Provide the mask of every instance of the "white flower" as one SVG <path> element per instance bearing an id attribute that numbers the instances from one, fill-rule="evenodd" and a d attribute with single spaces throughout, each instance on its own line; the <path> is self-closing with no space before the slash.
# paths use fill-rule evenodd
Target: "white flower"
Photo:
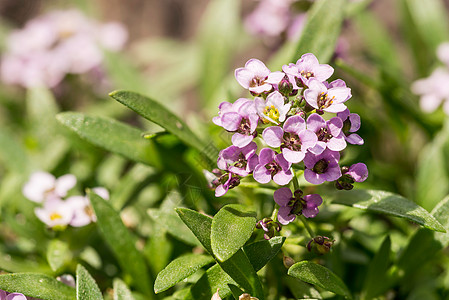
<path id="1" fill-rule="evenodd" d="M 39 171 L 32 174 L 28 182 L 24 186 L 22 190 L 25 197 L 34 202 L 41 203 L 47 200 L 51 199 L 55 199 L 61 198 L 66 196 L 68 191 L 76 185 L 76 177 L 71 174 L 67 174 L 62 176 L 57 179 L 51 174 L 43 171 Z"/>

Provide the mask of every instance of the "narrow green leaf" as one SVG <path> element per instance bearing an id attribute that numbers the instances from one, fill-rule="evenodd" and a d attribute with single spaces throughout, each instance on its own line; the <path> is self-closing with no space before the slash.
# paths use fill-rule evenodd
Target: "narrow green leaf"
<path id="1" fill-rule="evenodd" d="M 102 294 L 97 284 L 93 278 L 89 273 L 82 265 L 78 265 L 76 271 L 76 294 L 77 300 L 103 300 Z"/>
<path id="2" fill-rule="evenodd" d="M 82 138 L 95 145 L 103 148 L 107 150 L 121 155 L 134 161 L 141 162 L 148 165 L 159 166 L 157 157 L 157 153 L 152 142 L 142 138 L 140 130 L 112 119 L 88 116 L 80 113 L 70 112 L 65 112 L 57 115 L 57 120 L 76 133 Z"/>
<path id="3" fill-rule="evenodd" d="M 48 300 L 59 300 L 63 299 L 72 300 L 76 299 L 75 289 L 64 284 L 49 276 L 36 273 L 15 273 L 13 274 L 0 275 L 0 289 L 12 293 L 14 292 L 21 293 L 29 297 L 31 297 Z"/>
<path id="4" fill-rule="evenodd" d="M 112 208 L 110 204 L 94 193 L 88 191 L 88 194 L 97 217 L 97 225 L 105 241 L 111 249 L 118 261 L 122 269 L 133 278 L 133 282 L 137 289 L 147 294 L 151 294 L 150 285 L 150 280 L 143 256 L 136 248 L 136 240 L 124 225 L 118 213 Z"/>
<path id="5" fill-rule="evenodd" d="M 418 33 L 427 44 L 434 50 L 435 50 L 437 46 L 448 39 L 449 33 L 449 23 L 447 17 L 444 3 L 440 0 L 426 0 L 425 4 L 419 0 L 405 0 L 406 3 L 409 9 L 410 13 L 418 31 Z"/>
<path id="6" fill-rule="evenodd" d="M 449 144 L 449 122 L 446 122 L 443 129 L 435 137 L 433 141 L 425 146 L 420 153 L 418 160 L 416 183 L 416 202 L 420 205 L 429 210 L 431 210 L 444 197 L 449 193 L 449 173 L 448 169 L 449 165 L 449 156 L 447 152 L 447 148 Z"/>
<path id="7" fill-rule="evenodd" d="M 342 280 L 336 275 L 331 271 L 325 267 L 308 261 L 303 261 L 297 263 L 290 267 L 288 271 L 288 275 L 299 279 L 308 283 L 312 284 L 339 295 L 342 295 L 346 297 L 351 298 L 350 292 Z"/>
<path id="8" fill-rule="evenodd" d="M 286 238 L 281 236 L 277 236 L 268 240 L 264 240 L 260 241 L 244 246 L 243 250 L 248 257 L 256 272 L 258 271 L 279 252 Z"/>
<path id="9" fill-rule="evenodd" d="M 241 205 L 235 204 L 231 204 L 223 207 L 214 217 L 212 221 L 211 234 L 211 248 L 216 258 L 220 261 L 225 261 L 235 254 L 246 242 L 250 238 L 256 224 L 256 216 L 255 212 L 249 211 Z"/>
<path id="10" fill-rule="evenodd" d="M 331 58 L 334 53 L 337 40 L 340 33 L 343 22 L 346 4 L 346 0 L 321 0 L 315 2 L 308 14 L 306 23 L 296 49 L 297 49 L 294 57 L 292 61 L 296 61 L 303 53 L 313 53 L 321 63 L 327 63 Z"/>
<path id="11" fill-rule="evenodd" d="M 43 273 L 48 275 L 52 275 L 53 271 L 45 264 L 40 265 L 34 261 L 26 260 L 22 258 L 16 257 L 12 257 L 11 255 L 0 252 L 0 268 L 1 270 L 13 273 L 24 272 L 36 272 Z"/>
<path id="12" fill-rule="evenodd" d="M 149 215 L 154 221 L 158 223 L 168 231 L 171 235 L 180 240 L 190 245 L 195 246 L 199 246 L 198 241 L 192 233 L 180 219 L 174 211 L 165 211 L 161 209 L 148 209 L 147 211 Z"/>
<path id="13" fill-rule="evenodd" d="M 433 216 L 420 206 L 409 200 L 399 195 L 385 191 L 371 190 L 353 190 L 349 191 L 340 191 L 328 194 L 328 197 L 333 203 L 345 205 L 369 211 L 387 214 L 407 219 L 421 225 L 426 228 L 441 232 L 446 232 L 444 228 Z"/>
<path id="14" fill-rule="evenodd" d="M 232 54 L 235 49 L 235 40 L 239 33 L 240 11 L 241 0 L 213 0 L 208 2 L 208 5 L 201 21 L 200 32 L 200 47 L 201 67 L 200 90 L 202 98 L 204 102 L 210 102 L 216 92 L 222 85 L 226 74 L 228 74 L 231 63 Z"/>
<path id="15" fill-rule="evenodd" d="M 41 144 L 49 141 L 54 138 L 56 121 L 55 123 L 55 116 L 59 110 L 53 95 L 51 91 L 43 87 L 35 87 L 27 90 L 26 105 L 28 115 L 31 127 L 31 131 L 35 132 Z"/>
<path id="16" fill-rule="evenodd" d="M 49 242 L 47 250 L 47 260 L 50 266 L 53 271 L 57 271 L 59 269 L 67 262 L 71 260 L 72 256 L 68 244 L 62 241 L 56 239 Z"/>
<path id="17" fill-rule="evenodd" d="M 15 139 L 17 135 L 9 131 L 4 128 L 0 128 L 0 161 L 2 165 L 6 168 L 11 171 L 16 171 L 20 174 L 27 174 L 29 169 L 32 165 L 32 163 L 27 155 L 25 148 L 22 144 Z"/>
<path id="18" fill-rule="evenodd" d="M 322 299 L 321 294 L 312 286 L 296 278 L 286 276 L 283 280 L 287 285 L 295 298 L 296 299 Z"/>
<path id="19" fill-rule="evenodd" d="M 113 282 L 114 295 L 113 298 L 115 300 L 134 300 L 134 298 L 131 292 L 125 283 L 121 280 L 117 278 L 115 278 Z"/>
<path id="20" fill-rule="evenodd" d="M 231 257 L 223 262 L 219 262 L 220 267 L 237 283 L 247 292 L 260 300 L 264 300 L 264 295 L 262 286 L 258 276 L 245 253 L 240 249 Z"/>
<path id="21" fill-rule="evenodd" d="M 177 208 L 176 211 L 181 219 L 189 228 L 193 233 L 206 250 L 212 255 L 213 255 L 211 244 L 210 236 L 211 234 L 212 218 L 205 215 L 189 209 L 185 208 Z"/>
<path id="22" fill-rule="evenodd" d="M 390 265 L 391 240 L 389 236 L 387 236 L 382 243 L 380 248 L 374 257 L 369 264 L 364 283 L 364 287 L 363 290 L 365 295 L 365 299 L 371 299 L 376 296 L 382 294 L 389 286 L 390 280 L 387 276 L 387 271 Z"/>
<path id="23" fill-rule="evenodd" d="M 175 285 L 177 283 L 186 278 L 194 273 L 199 269 L 204 266 L 215 261 L 212 257 L 205 255 L 188 254 L 180 257 L 174 260 L 165 268 L 159 273 L 155 281 L 154 290 L 156 294 L 164 291 Z"/>
<path id="24" fill-rule="evenodd" d="M 432 214 L 443 226 L 446 230 L 446 233 L 435 233 L 435 239 L 438 240 L 443 248 L 447 247 L 449 244 L 449 217 L 448 219 L 449 213 L 449 196 L 447 196 L 432 210 Z"/>
<path id="25" fill-rule="evenodd" d="M 207 157 L 215 162 L 217 153 L 213 151 L 207 151 L 208 145 L 198 138 L 183 121 L 159 103 L 149 98 L 134 92 L 126 91 L 115 91 L 109 94 L 114 99 L 133 110 L 145 118 L 159 125 L 164 128 L 169 132 L 176 136 L 187 145 L 191 146 L 199 151 L 204 153 Z"/>
<path id="26" fill-rule="evenodd" d="M 228 284 L 229 288 L 231 292 L 234 297 L 234 299 L 237 299 L 238 300 L 240 295 L 242 295 L 244 293 L 241 289 L 236 286 L 232 284 Z"/>

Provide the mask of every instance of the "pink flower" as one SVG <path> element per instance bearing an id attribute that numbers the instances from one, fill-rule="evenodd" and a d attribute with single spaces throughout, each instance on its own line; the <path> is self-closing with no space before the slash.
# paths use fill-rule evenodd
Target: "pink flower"
<path id="1" fill-rule="evenodd" d="M 304 174 L 305 179 L 309 182 L 313 184 L 321 184 L 326 181 L 333 181 L 338 179 L 341 175 L 341 171 L 338 162 L 340 158 L 339 152 L 332 151 L 327 149 L 317 156 L 310 152 L 309 151 L 304 159 L 304 163 L 306 167 Z"/>
<path id="2" fill-rule="evenodd" d="M 304 92 L 304 96 L 308 104 L 314 108 L 318 110 L 334 113 L 340 112 L 346 110 L 346 105 L 342 103 L 348 100 L 351 93 L 350 88 L 344 87 L 334 87 L 329 89 L 321 82 L 314 78 L 309 80 L 308 85 L 309 88 Z"/>
<path id="3" fill-rule="evenodd" d="M 326 64 L 320 64 L 317 58 L 311 53 L 303 54 L 300 59 L 294 64 L 290 64 L 283 67 L 283 71 L 294 76 L 300 80 L 305 87 L 309 86 L 311 78 L 320 82 L 322 82 L 326 80 L 333 74 L 334 70 L 330 65 Z"/>
<path id="4" fill-rule="evenodd" d="M 239 68 L 235 70 L 235 75 L 236 79 L 243 88 L 249 89 L 252 93 L 259 94 L 270 91 L 272 89 L 272 85 L 266 82 L 271 72 L 265 65 L 263 62 L 257 59 L 249 59 L 243 68 Z"/>
<path id="5" fill-rule="evenodd" d="M 244 24 L 246 29 L 251 33 L 255 35 L 259 35 L 271 37 L 276 37 L 286 30 L 291 18 L 290 8 L 291 0 L 262 0 L 253 12 L 245 18 Z"/>
<path id="6" fill-rule="evenodd" d="M 287 114 L 291 107 L 291 103 L 284 104 L 284 98 L 277 90 L 268 95 L 266 100 L 257 96 L 254 101 L 256 110 L 259 115 L 266 123 L 270 122 L 275 124 L 279 124 L 280 122 L 284 122 Z"/>
<path id="7" fill-rule="evenodd" d="M 281 147 L 283 155 L 286 160 L 291 163 L 298 163 L 303 160 L 308 149 L 314 147 L 317 141 L 317 136 L 311 131 L 306 129 L 306 125 L 304 119 L 299 116 L 293 116 L 288 118 L 283 127 L 273 126 L 267 128 L 263 131 L 262 136 L 268 146 L 276 148 Z"/>
<path id="8" fill-rule="evenodd" d="M 449 81 L 449 71 L 445 68 L 439 68 L 434 71 L 429 77 L 415 81 L 411 86 L 412 92 L 416 94 L 421 95 L 420 101 L 420 105 L 421 109 L 425 112 L 430 113 L 434 111 L 443 103 L 443 109 L 447 116 L 449 113 L 449 85 L 447 84 Z"/>
<path id="9" fill-rule="evenodd" d="M 258 163 L 258 155 L 256 154 L 257 146 L 255 142 L 252 142 L 245 147 L 241 148 L 235 146 L 231 146 L 219 152 L 219 157 L 217 163 L 218 167 L 223 170 L 236 174 L 243 177 L 248 175 L 249 173 L 253 171 L 255 167 Z"/>
<path id="10" fill-rule="evenodd" d="M 285 185 L 289 183 L 293 177 L 293 174 L 290 169 L 291 165 L 283 156 L 283 154 L 276 154 L 273 150 L 268 148 L 265 148 L 260 151 L 259 156 L 259 164 L 254 168 L 253 176 L 256 181 L 260 183 L 267 183 L 271 181 L 272 178 L 275 183 L 281 185 Z"/>
<path id="11" fill-rule="evenodd" d="M 49 227 L 52 228 L 62 230 L 60 229 L 65 229 L 67 225 L 69 225 L 73 217 L 74 212 L 72 206 L 68 203 L 59 199 L 52 199 L 52 200 L 45 202 L 43 208 L 35 208 L 35 213 L 38 218 Z"/>
<path id="12" fill-rule="evenodd" d="M 47 200 L 54 199 L 58 199 L 66 196 L 68 191 L 73 188 L 76 184 L 76 176 L 69 174 L 62 176 L 57 179 L 51 174 L 46 172 L 39 171 L 32 174 L 28 182 L 24 186 L 22 191 L 25 197 L 32 201 L 36 202 L 41 203 Z"/>
<path id="13" fill-rule="evenodd" d="M 320 154 L 327 148 L 333 151 L 341 151 L 346 148 L 345 136 L 342 131 L 343 123 L 341 119 L 337 117 L 334 117 L 329 120 L 325 120 L 318 114 L 314 113 L 309 116 L 307 120 L 307 128 L 316 134 L 317 138 L 317 142 L 315 146 L 310 151 L 315 154 Z"/>
<path id="14" fill-rule="evenodd" d="M 352 144 L 361 145 L 365 142 L 364 141 L 358 134 L 354 133 L 359 130 L 361 125 L 360 117 L 359 115 L 354 113 L 350 113 L 349 109 L 344 110 L 344 111 L 337 113 L 337 117 L 341 119 L 343 122 L 343 128 L 342 130 L 345 136 L 345 140 L 349 143 Z"/>

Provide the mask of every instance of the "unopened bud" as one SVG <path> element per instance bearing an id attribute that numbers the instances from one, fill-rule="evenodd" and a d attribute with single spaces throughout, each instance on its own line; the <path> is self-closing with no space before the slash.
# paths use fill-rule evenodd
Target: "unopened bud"
<path id="1" fill-rule="evenodd" d="M 307 249 L 312 252 L 312 250 L 316 253 L 322 255 L 328 253 L 333 245 L 335 241 L 336 240 L 331 240 L 327 237 L 323 236 L 316 236 L 316 237 L 309 241 L 307 245 Z"/>
<path id="2" fill-rule="evenodd" d="M 288 269 L 289 268 L 296 263 L 295 260 L 294 261 L 291 257 L 285 256 L 283 258 L 283 262 L 284 266 Z"/>
<path id="3" fill-rule="evenodd" d="M 258 298 L 254 297 L 253 297 L 250 295 L 246 293 L 243 294 L 239 296 L 239 300 L 258 300 Z"/>
<path id="4" fill-rule="evenodd" d="M 280 82 L 278 85 L 278 88 L 279 92 L 285 96 L 289 96 L 293 90 L 293 85 L 289 80 L 287 76 L 284 76 L 284 77 Z"/>

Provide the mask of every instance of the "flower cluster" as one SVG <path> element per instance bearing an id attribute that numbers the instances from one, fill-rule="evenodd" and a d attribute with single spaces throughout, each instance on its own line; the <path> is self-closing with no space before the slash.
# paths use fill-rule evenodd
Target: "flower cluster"
<path id="1" fill-rule="evenodd" d="M 67 195 L 68 191 L 72 189 L 76 184 L 76 177 L 71 174 L 64 175 L 56 179 L 52 174 L 39 171 L 34 173 L 30 176 L 29 180 L 24 186 L 22 191 L 25 197 L 34 202 L 42 204 L 41 208 L 36 206 L 35 211 L 36 216 L 49 227 L 55 229 L 64 229 L 69 225 L 76 227 L 81 227 L 96 221 L 96 217 L 87 196 L 71 196 L 64 199 Z M 105 199 L 109 199 L 109 193 L 105 188 L 97 187 L 92 189 L 92 191 Z"/>
<path id="2" fill-rule="evenodd" d="M 334 71 L 330 65 L 320 64 L 314 54 L 308 53 L 303 55 L 295 64 L 291 63 L 282 67 L 282 71 L 271 72 L 260 60 L 250 59 L 243 68 L 238 68 L 235 72 L 235 76 L 240 85 L 250 91 L 254 99 L 241 98 L 233 103 L 226 102 L 220 103 L 218 116 L 212 121 L 232 134 L 232 146 L 221 151 L 217 162 L 219 170 L 214 170 L 217 177 L 213 182 L 216 196 L 222 196 L 230 189 L 238 185 L 243 178 L 251 174 L 255 181 L 265 185 L 272 180 L 277 184 L 283 186 L 289 184 L 295 175 L 295 170 L 303 170 L 305 180 L 315 185 L 333 181 L 338 189 L 351 189 L 353 183 L 365 181 L 368 175 L 367 165 L 360 163 L 347 167 L 339 166 L 340 154 L 348 144 L 362 145 L 365 141 L 356 133 L 360 127 L 360 116 L 349 111 L 345 104 L 351 97 L 351 90 L 341 78 L 331 82 L 327 81 Z M 319 194 L 305 195 L 298 189 L 293 192 L 287 187 L 282 187 L 274 193 L 274 200 L 280 207 L 278 215 L 279 221 L 283 226 L 294 220 L 297 215 L 303 215 L 308 218 L 316 217 L 322 198 Z M 278 228 L 271 218 L 268 223 L 263 221 L 260 225 L 269 235 L 273 235 L 273 228 Z M 255 138 L 260 136 L 267 147 L 263 147 L 258 154 Z"/>
<path id="3" fill-rule="evenodd" d="M 420 95 L 420 106 L 423 111 L 429 113 L 434 111 L 442 104 L 445 114 L 449 116 L 449 84 L 448 86 L 449 78 L 449 41 L 440 45 L 437 50 L 437 56 L 445 65 L 444 67 L 440 67 L 433 71 L 433 72 L 429 77 L 415 81 L 412 85 L 411 88 L 414 93 Z"/>
<path id="4" fill-rule="evenodd" d="M 78 74 L 85 73 L 99 67 L 103 59 L 102 49 L 117 51 L 123 47 L 127 39 L 127 30 L 120 24 L 115 22 L 100 24 L 87 18 L 78 11 L 74 10 L 51 12 L 28 22 L 23 29 L 15 31 L 7 38 L 6 51 L 3 56 L 0 67 L 0 75 L 3 81 L 8 84 L 16 84 L 26 87 L 41 85 L 53 87 L 60 83 L 66 74 Z"/>

